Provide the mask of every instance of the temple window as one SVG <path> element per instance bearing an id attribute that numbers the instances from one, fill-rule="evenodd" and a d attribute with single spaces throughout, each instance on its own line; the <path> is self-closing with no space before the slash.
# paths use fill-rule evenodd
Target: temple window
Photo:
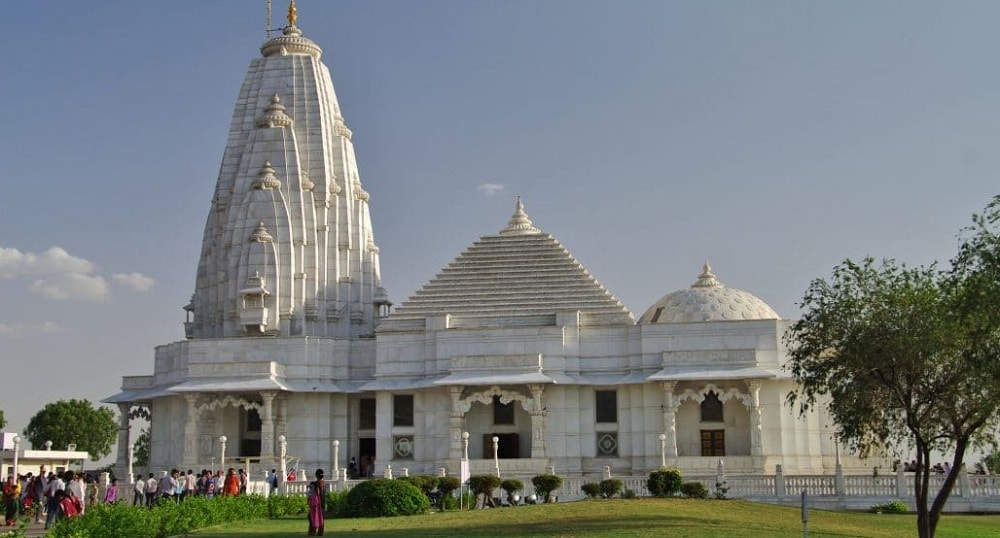
<path id="1" fill-rule="evenodd" d="M 499 396 L 493 396 L 493 421 L 494 425 L 511 425 L 515 424 L 515 418 L 513 402 L 510 402 L 506 404 L 501 403 Z"/>
<path id="2" fill-rule="evenodd" d="M 617 423 L 617 391 L 611 390 L 599 390 L 595 392 L 595 406 L 596 422 L 601 423 Z"/>
<path id="3" fill-rule="evenodd" d="M 701 430 L 701 456 L 725 456 L 725 434 L 724 430 Z"/>
<path id="4" fill-rule="evenodd" d="M 361 430 L 374 430 L 376 427 L 376 400 L 373 398 L 362 398 L 359 402 L 359 419 L 358 428 Z"/>
<path id="5" fill-rule="evenodd" d="M 714 391 L 709 391 L 705 396 L 705 397 L 701 404 L 701 422 L 723 422 L 723 405 Z"/>
<path id="6" fill-rule="evenodd" d="M 414 426 L 414 399 L 413 395 L 393 395 L 393 426 L 405 427 L 407 426 L 411 427 Z"/>

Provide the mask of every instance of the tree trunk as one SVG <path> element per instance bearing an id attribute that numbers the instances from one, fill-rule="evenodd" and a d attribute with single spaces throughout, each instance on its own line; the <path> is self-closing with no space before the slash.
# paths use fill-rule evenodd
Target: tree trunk
<path id="1" fill-rule="evenodd" d="M 928 508 L 928 496 L 930 465 L 930 448 L 918 439 L 916 445 L 918 470 L 917 468 L 914 478 L 915 494 L 915 503 L 917 511 L 917 525 L 919 538 L 933 538 L 933 528 L 930 522 L 930 516 Z"/>

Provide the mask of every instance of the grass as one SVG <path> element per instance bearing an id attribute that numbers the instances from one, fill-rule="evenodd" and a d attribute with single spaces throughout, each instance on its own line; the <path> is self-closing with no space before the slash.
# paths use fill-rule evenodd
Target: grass
<path id="1" fill-rule="evenodd" d="M 680 538 L 798 537 L 803 535 L 800 509 L 738 501 L 667 499 L 619 500 L 615 499 L 460 512 L 433 513 L 420 516 L 376 519 L 326 519 L 326 533 L 392 537 L 426 536 L 501 537 L 623 537 L 668 536 Z M 915 514 L 897 515 L 810 510 L 809 537 L 858 537 L 871 538 L 916 536 Z M 203 530 L 192 534 L 201 538 L 248 536 L 281 538 L 305 536 L 307 521 L 302 517 L 293 519 L 261 520 Z M 996 537 L 1000 532 L 1000 515 L 945 515 L 938 527 L 937 538 L 977 538 Z"/>

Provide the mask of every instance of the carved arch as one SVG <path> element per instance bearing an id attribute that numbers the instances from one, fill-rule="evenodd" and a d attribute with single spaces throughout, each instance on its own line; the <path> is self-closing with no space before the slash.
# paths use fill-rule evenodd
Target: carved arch
<path id="1" fill-rule="evenodd" d="M 729 400 L 735 399 L 741 402 L 745 407 L 750 408 L 752 405 L 752 395 L 743 393 L 737 388 L 731 388 L 724 391 L 714 384 L 710 383 L 698 390 L 688 389 L 677 397 L 678 404 L 688 399 L 700 404 L 704 401 L 706 394 L 711 391 L 717 394 L 720 402 L 724 404 Z"/>
<path id="2" fill-rule="evenodd" d="M 528 412 L 532 412 L 534 404 L 533 398 L 524 395 L 517 391 L 513 390 L 502 389 L 497 386 L 493 386 L 485 390 L 475 392 L 457 402 L 457 406 L 462 414 L 466 413 L 470 410 L 473 403 L 478 402 L 488 405 L 492 404 L 493 396 L 498 396 L 501 403 L 506 405 L 515 400 L 519 401 L 523 409 Z"/>
<path id="3" fill-rule="evenodd" d="M 241 407 L 247 410 L 254 409 L 261 413 L 263 409 L 261 403 L 251 401 L 245 398 L 238 398 L 230 395 L 224 396 L 226 397 L 213 399 L 197 407 L 199 413 L 225 407 Z"/>
<path id="4" fill-rule="evenodd" d="M 148 405 L 140 404 L 130 404 L 130 409 L 127 415 L 130 420 L 140 418 L 144 419 L 148 421 L 152 418 L 151 411 Z"/>

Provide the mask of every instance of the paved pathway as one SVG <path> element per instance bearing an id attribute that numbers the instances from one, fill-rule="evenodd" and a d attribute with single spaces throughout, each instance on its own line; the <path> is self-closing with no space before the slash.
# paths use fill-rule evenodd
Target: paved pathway
<path id="1" fill-rule="evenodd" d="M 46 531 L 45 531 L 43 523 L 36 524 L 32 521 L 25 526 L 26 537 L 40 537 L 45 536 Z M 0 527 L 0 532 L 6 528 L 4 527 Z"/>

